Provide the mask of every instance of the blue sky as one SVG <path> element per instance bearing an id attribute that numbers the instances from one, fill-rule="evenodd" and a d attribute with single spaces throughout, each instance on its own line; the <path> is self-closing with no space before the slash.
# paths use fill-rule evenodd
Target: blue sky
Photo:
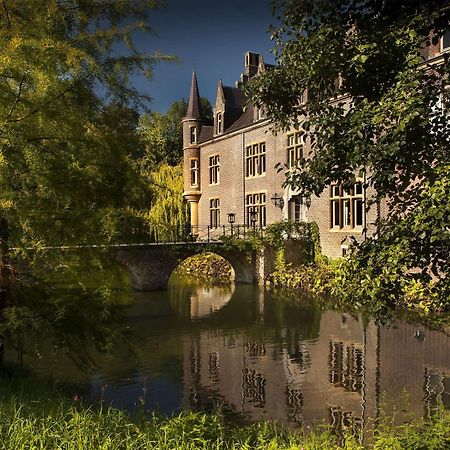
<path id="1" fill-rule="evenodd" d="M 153 98 L 151 110 L 165 112 L 170 104 L 182 97 L 188 96 L 191 77 L 194 66 L 197 72 L 200 94 L 213 102 L 215 98 L 218 79 L 222 79 L 225 85 L 233 85 L 243 71 L 244 53 L 248 50 L 263 54 L 266 63 L 273 63 L 274 59 L 270 51 L 273 45 L 266 30 L 275 22 L 271 12 L 270 0 L 167 0 L 167 8 L 150 12 L 149 24 L 156 30 L 157 35 L 142 34 L 136 35 L 136 42 L 139 48 L 151 53 L 157 50 L 177 56 L 181 63 L 159 63 L 155 67 L 153 80 L 149 81 L 142 77 L 132 79 L 138 88 Z"/>

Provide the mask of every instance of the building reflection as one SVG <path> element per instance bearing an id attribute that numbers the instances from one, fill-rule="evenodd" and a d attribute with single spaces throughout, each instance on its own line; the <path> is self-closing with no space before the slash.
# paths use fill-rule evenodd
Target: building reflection
<path id="1" fill-rule="evenodd" d="M 281 328 L 260 324 L 259 332 L 241 328 L 220 332 L 202 330 L 192 339 L 184 340 L 184 388 L 183 407 L 191 409 L 210 409 L 219 405 L 252 421 L 272 419 L 291 426 L 327 423 L 337 432 L 349 427 L 356 431 L 370 426 L 371 422 L 382 413 L 396 413 L 399 422 L 429 414 L 441 403 L 450 409 L 450 338 L 443 333 L 421 329 L 422 339 L 417 339 L 417 327 L 398 321 L 387 327 L 364 323 L 361 318 L 331 311 L 321 312 L 317 333 L 313 338 L 287 324 L 284 317 Z M 263 321 L 269 298 L 264 300 L 263 308 L 260 294 L 255 298 L 258 321 Z"/>

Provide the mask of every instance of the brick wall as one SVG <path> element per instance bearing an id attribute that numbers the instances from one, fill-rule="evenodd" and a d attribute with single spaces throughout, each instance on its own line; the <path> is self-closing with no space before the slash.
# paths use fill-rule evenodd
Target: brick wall
<path id="1" fill-rule="evenodd" d="M 199 155 L 200 175 L 200 184 L 197 190 L 201 191 L 199 203 L 199 225 L 207 226 L 210 222 L 210 198 L 220 198 L 220 225 L 228 225 L 227 213 L 236 213 L 236 225 L 245 223 L 245 195 L 253 193 L 266 193 L 266 210 L 267 224 L 289 219 L 288 199 L 297 193 L 290 188 L 284 189 L 282 186 L 285 179 L 284 171 L 278 173 L 274 166 L 278 163 L 286 164 L 287 160 L 287 134 L 281 133 L 276 136 L 272 133 L 267 119 L 243 129 L 217 137 L 194 148 L 184 148 L 184 163 L 185 191 L 193 190 L 190 186 L 190 159 Z M 365 219 L 366 231 L 355 229 L 333 229 L 331 222 L 330 188 L 326 188 L 320 197 L 311 198 L 311 206 L 307 214 L 307 220 L 317 222 L 320 232 L 322 249 L 325 255 L 334 258 L 342 256 L 342 247 L 352 238 L 360 241 L 374 232 L 374 224 L 379 213 L 384 217 L 387 213 L 386 202 L 382 202 L 379 208 L 375 205 L 367 212 Z M 266 175 L 251 178 L 245 178 L 245 147 L 249 144 L 265 142 L 266 150 Z M 213 185 L 209 184 L 209 158 L 215 155 L 220 155 L 220 183 Z M 424 56 L 429 59 L 438 56 L 441 47 L 439 43 L 424 49 Z M 272 204 L 271 198 L 276 193 L 283 196 L 285 204 L 283 210 Z M 225 107 L 220 82 L 215 109 L 221 111 Z M 191 123 L 186 123 L 184 127 L 184 144 L 189 142 L 189 125 L 198 124 L 195 120 Z M 375 192 L 369 191 L 365 193 L 366 200 L 373 196 Z M 305 147 L 304 154 L 309 153 Z M 339 101 L 346 101 L 340 97 Z"/>
<path id="2" fill-rule="evenodd" d="M 245 223 L 245 194 L 266 192 L 267 224 L 281 221 L 287 218 L 287 208 L 281 209 L 273 205 L 271 198 L 275 193 L 283 194 L 283 184 L 285 177 L 283 171 L 278 174 L 275 165 L 280 162 L 284 164 L 287 160 L 287 135 L 283 133 L 274 136 L 270 130 L 268 122 L 264 120 L 261 124 L 217 138 L 207 143 L 200 145 L 200 174 L 202 195 L 199 202 L 199 224 L 205 226 L 210 223 L 210 216 L 209 201 L 213 198 L 220 198 L 221 224 L 227 225 L 227 213 L 236 213 L 236 225 Z M 364 237 L 363 231 L 351 229 L 345 230 L 333 230 L 331 226 L 330 191 L 328 187 L 320 197 L 313 197 L 307 216 L 308 221 L 315 221 L 319 227 L 323 252 L 328 256 L 334 258 L 342 256 L 342 246 L 351 236 L 360 242 Z M 244 175 L 245 161 L 245 147 L 251 144 L 265 141 L 266 149 L 266 175 L 246 179 Z M 220 155 L 220 184 L 209 185 L 209 158 L 215 155 Z M 374 205 L 366 216 L 367 235 L 371 234 L 374 229 L 373 224 L 377 216 L 377 209 Z M 365 197 L 370 197 L 373 193 L 367 192 Z"/>
<path id="3" fill-rule="evenodd" d="M 275 164 L 285 157 L 285 149 L 281 148 L 280 138 L 276 138 L 270 131 L 266 121 L 265 124 L 217 138 L 201 146 L 200 155 L 200 173 L 202 192 L 199 204 L 199 224 L 204 225 L 209 225 L 209 199 L 214 198 L 220 198 L 221 224 L 227 224 L 227 214 L 231 212 L 236 214 L 236 224 L 245 224 L 245 194 L 266 192 L 267 224 L 283 220 L 281 209 L 274 206 L 269 198 L 276 192 L 282 193 L 281 186 L 284 178 L 284 174 L 277 174 L 274 168 Z M 266 175 L 252 178 L 245 178 L 244 170 L 245 166 L 245 148 L 248 144 L 265 142 L 266 148 Z M 216 185 L 209 185 L 209 157 L 220 154 L 220 182 Z"/>

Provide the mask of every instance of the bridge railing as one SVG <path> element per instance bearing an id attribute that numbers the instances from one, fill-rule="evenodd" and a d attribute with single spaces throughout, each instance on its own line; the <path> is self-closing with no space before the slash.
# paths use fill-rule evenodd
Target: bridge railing
<path id="1" fill-rule="evenodd" d="M 220 242 L 222 237 L 226 236 L 233 237 L 240 239 L 245 239 L 253 235 L 264 236 L 264 228 L 246 224 L 228 224 L 215 227 L 208 225 L 199 225 L 195 226 L 166 228 L 159 230 L 153 230 L 151 237 L 151 242 L 158 243 L 204 242 Z"/>
<path id="2" fill-rule="evenodd" d="M 229 224 L 227 225 L 222 225 L 215 227 L 208 225 L 191 226 L 191 233 L 192 240 L 206 242 L 218 242 L 225 236 L 234 237 L 240 239 L 245 239 L 251 236 L 257 235 L 262 237 L 264 234 L 264 228 L 244 224 Z"/>

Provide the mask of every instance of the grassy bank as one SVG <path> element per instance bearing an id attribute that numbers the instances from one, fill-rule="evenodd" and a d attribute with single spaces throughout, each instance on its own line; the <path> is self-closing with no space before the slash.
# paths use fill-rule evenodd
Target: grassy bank
<path id="1" fill-rule="evenodd" d="M 442 450 L 450 448 L 450 414 L 441 412 L 438 416 L 425 422 L 415 422 L 399 428 L 384 427 L 375 434 L 375 442 L 365 447 L 350 435 L 342 444 L 327 431 L 306 434 L 288 432 L 272 423 L 263 423 L 245 427 L 228 426 L 219 414 L 186 413 L 172 418 L 161 418 L 142 414 L 134 417 L 116 409 L 103 407 L 87 407 L 66 392 L 36 380 L 28 378 L 13 381 L 3 378 L 0 382 L 0 448 L 9 450 L 36 449 L 96 450 L 141 449 L 273 449 L 309 450 L 346 449 L 419 449 Z"/>

